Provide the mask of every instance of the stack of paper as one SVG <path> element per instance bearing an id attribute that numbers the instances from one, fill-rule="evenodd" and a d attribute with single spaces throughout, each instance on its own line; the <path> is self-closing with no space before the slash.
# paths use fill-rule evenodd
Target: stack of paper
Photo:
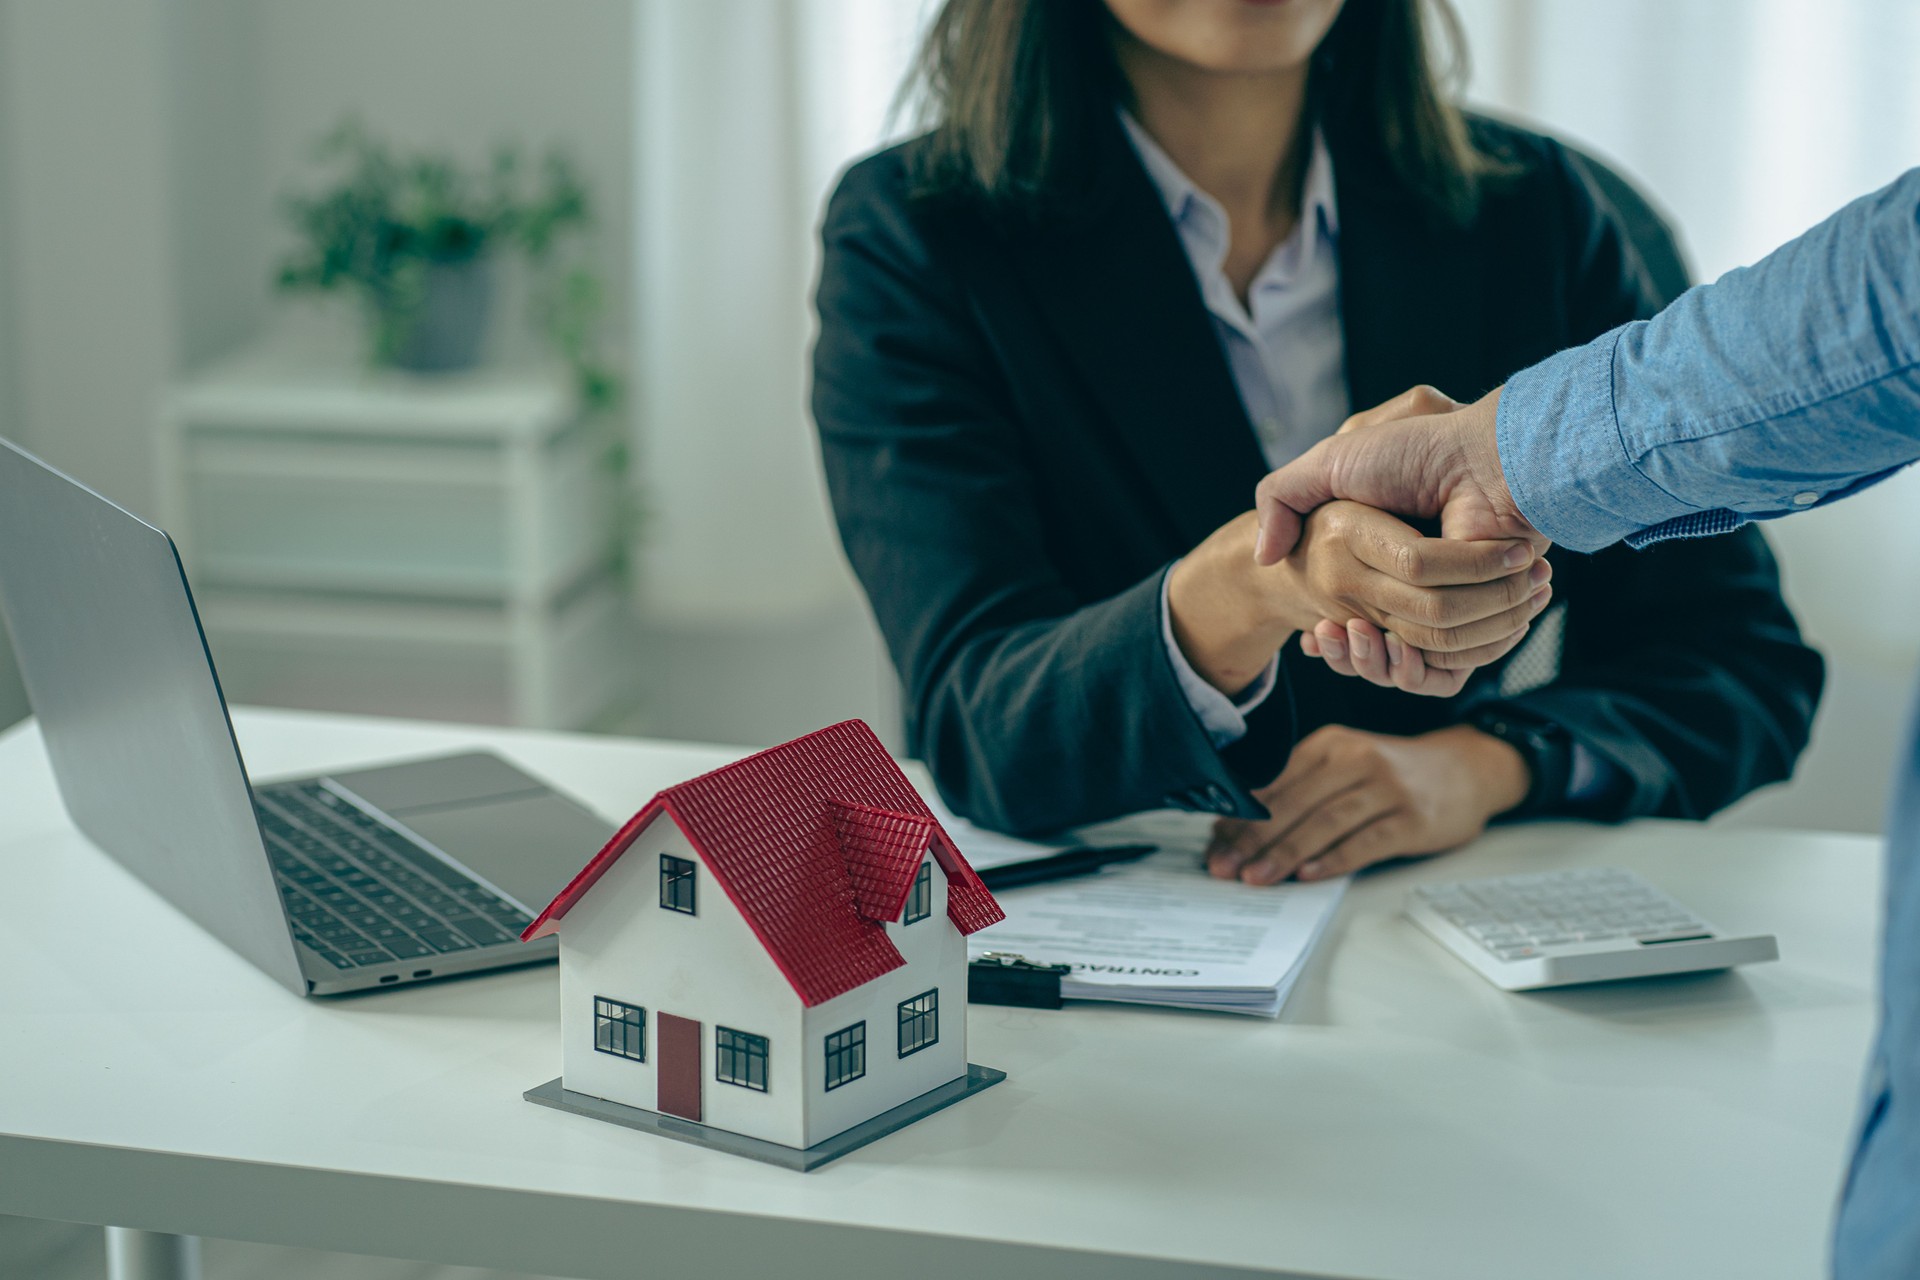
<path id="1" fill-rule="evenodd" d="M 1257 887 L 1211 878 L 1200 865 L 1212 823 L 1207 816 L 1170 812 L 1146 814 L 1073 832 L 1075 845 L 1156 844 L 1162 851 L 1148 858 L 1085 876 L 998 892 L 1007 920 L 969 937 L 970 953 L 1009 952 L 1037 963 L 1068 964 L 1072 971 L 1062 982 L 1063 997 L 1214 1010 L 1277 1017 L 1340 902 L 1347 880 Z M 983 831 L 940 811 L 943 825 L 975 866 L 1001 866 L 1058 852 L 1062 845 L 1018 841 Z"/>

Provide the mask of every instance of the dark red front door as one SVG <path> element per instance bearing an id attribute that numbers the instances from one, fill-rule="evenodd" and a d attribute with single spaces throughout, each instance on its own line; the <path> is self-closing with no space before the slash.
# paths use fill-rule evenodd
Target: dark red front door
<path id="1" fill-rule="evenodd" d="M 658 1048 L 658 1111 L 695 1121 L 701 1120 L 701 1022 L 659 1012 L 657 1016 Z"/>

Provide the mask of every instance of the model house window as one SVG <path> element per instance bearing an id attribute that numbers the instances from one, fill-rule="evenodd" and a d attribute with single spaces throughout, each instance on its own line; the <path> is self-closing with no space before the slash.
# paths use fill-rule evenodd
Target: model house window
<path id="1" fill-rule="evenodd" d="M 825 1089 L 831 1090 L 864 1076 L 866 1059 L 866 1023 L 862 1021 L 840 1031 L 828 1035 L 825 1040 Z"/>
<path id="2" fill-rule="evenodd" d="M 598 1051 L 640 1062 L 646 1061 L 645 1030 L 645 1008 L 602 998 L 595 998 L 594 1047 Z"/>
<path id="3" fill-rule="evenodd" d="M 768 1041 L 766 1037 L 742 1032 L 723 1027 L 716 1027 L 716 1080 L 766 1093 L 768 1086 Z"/>
<path id="4" fill-rule="evenodd" d="M 911 924 L 928 917 L 931 913 L 932 894 L 931 889 L 931 860 L 922 862 L 911 889 L 904 915 L 904 924 Z"/>
<path id="5" fill-rule="evenodd" d="M 938 1042 L 938 989 L 933 989 L 898 1004 L 898 1053 L 901 1058 Z"/>
<path id="6" fill-rule="evenodd" d="M 691 860 L 663 854 L 661 858 L 660 883 L 660 904 L 662 908 L 695 915 L 695 863 Z"/>

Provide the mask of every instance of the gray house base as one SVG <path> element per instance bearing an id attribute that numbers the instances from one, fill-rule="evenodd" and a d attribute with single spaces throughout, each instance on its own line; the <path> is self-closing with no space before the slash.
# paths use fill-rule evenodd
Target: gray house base
<path id="1" fill-rule="evenodd" d="M 746 1136 L 669 1115 L 568 1090 L 558 1078 L 524 1092 L 530 1102 L 799 1171 L 809 1171 L 868 1144 L 1005 1079 L 1006 1072 L 970 1063 L 966 1074 L 803 1150 Z"/>

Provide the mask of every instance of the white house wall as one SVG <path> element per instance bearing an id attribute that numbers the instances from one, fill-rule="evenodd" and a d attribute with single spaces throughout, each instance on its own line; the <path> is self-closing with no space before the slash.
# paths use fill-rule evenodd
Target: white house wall
<path id="1" fill-rule="evenodd" d="M 568 1089 L 650 1110 L 657 1110 L 658 1017 L 663 1011 L 700 1022 L 702 1123 L 798 1148 L 805 1145 L 802 1070 L 802 1003 L 737 910 L 670 818 L 662 814 L 637 836 L 633 845 L 561 921 L 563 1079 Z M 716 1024 L 769 1038 L 768 1090 L 763 1093 L 714 1079 Z M 639 1063 L 593 1049 L 593 1002 L 596 996 L 645 1007 L 647 1062 Z M 664 909 L 659 904 L 660 857 L 664 852 L 696 861 L 696 916 Z"/>
<path id="2" fill-rule="evenodd" d="M 947 885 L 936 861 L 932 878 L 932 915 L 911 925 L 888 924 L 888 936 L 909 963 L 857 989 L 805 1011 L 803 1023 L 805 1084 L 807 1105 L 805 1145 L 809 1146 L 964 1074 L 966 1067 L 966 941 L 946 915 Z M 862 1020 L 866 1021 L 867 1075 L 830 1091 L 825 1089 L 825 1037 Z M 939 989 L 939 1041 L 904 1058 L 898 1057 L 898 1003 L 930 989 Z"/>

